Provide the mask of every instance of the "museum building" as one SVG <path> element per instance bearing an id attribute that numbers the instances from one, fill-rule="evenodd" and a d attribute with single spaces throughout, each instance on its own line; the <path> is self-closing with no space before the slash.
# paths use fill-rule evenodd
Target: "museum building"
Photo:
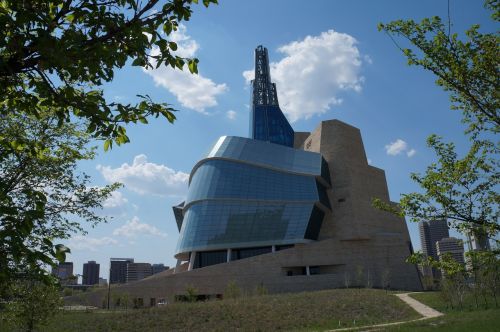
<path id="1" fill-rule="evenodd" d="M 186 200 L 173 208 L 176 222 L 180 233 L 175 254 L 177 261 L 176 267 L 136 282 L 115 287 L 114 292 L 123 292 L 153 305 L 157 299 L 171 299 L 186 294 L 187 287 L 195 287 L 200 295 L 221 297 L 230 282 L 250 291 L 256 287 L 265 287 L 270 293 L 306 291 L 340 287 L 378 287 L 406 290 L 421 290 L 422 286 L 416 266 L 404 262 L 413 251 L 405 219 L 374 208 L 372 202 L 374 198 L 390 203 L 384 170 L 368 164 L 360 130 L 338 120 L 322 121 L 313 132 L 294 132 L 279 106 L 275 85 L 271 82 L 267 49 L 259 45 L 255 51 L 255 78 L 252 83 L 252 97 L 249 138 L 226 136 L 220 137 L 201 160 L 195 164 L 191 172 Z M 98 294 L 88 295 L 98 301 Z"/>

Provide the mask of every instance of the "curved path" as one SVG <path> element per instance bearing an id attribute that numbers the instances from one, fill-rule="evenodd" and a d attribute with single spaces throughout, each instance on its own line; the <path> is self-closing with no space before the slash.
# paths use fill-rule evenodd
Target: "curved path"
<path id="1" fill-rule="evenodd" d="M 444 315 L 444 314 L 410 297 L 409 294 L 419 293 L 417 292 L 413 292 L 409 293 L 393 294 L 406 303 L 421 315 L 424 316 L 417 319 L 387 323 L 373 325 L 354 327 L 335 329 L 329 331 L 353 331 L 363 329 L 364 331 L 377 330 L 384 327 L 403 324 L 418 321 L 424 320 L 437 317 Z"/>

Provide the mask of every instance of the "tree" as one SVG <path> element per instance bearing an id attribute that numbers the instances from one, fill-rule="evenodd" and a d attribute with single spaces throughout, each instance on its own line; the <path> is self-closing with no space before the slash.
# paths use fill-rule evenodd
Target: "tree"
<path id="1" fill-rule="evenodd" d="M 191 73 L 197 73 L 197 59 L 183 58 L 174 54 L 177 44 L 167 40 L 168 35 L 177 29 L 179 22 L 189 20 L 192 12 L 191 5 L 199 0 L 142 1 L 136 0 L 67 0 L 33 1 L 5 0 L 0 2 L 0 24 L 2 28 L 0 42 L 0 82 L 2 97 L 0 104 L 0 116 L 12 113 L 37 115 L 47 109 L 53 110 L 60 126 L 63 122 L 84 119 L 89 133 L 98 138 L 106 139 L 104 149 L 110 147 L 113 141 L 121 144 L 129 141 L 123 123 L 147 123 L 148 116 L 162 116 L 172 123 L 175 119 L 172 107 L 165 103 L 154 103 L 148 95 L 137 95 L 142 100 L 135 105 L 107 101 L 99 87 L 113 79 L 115 70 L 124 67 L 129 59 L 132 65 L 150 68 L 164 65 L 182 69 L 186 63 Z M 206 7 L 218 0 L 202 0 Z M 151 52 L 154 47 L 159 52 Z"/>
<path id="2" fill-rule="evenodd" d="M 477 296 L 482 295 L 486 307 L 488 306 L 487 295 L 490 295 L 494 298 L 495 306 L 498 307 L 497 295 L 500 294 L 500 256 L 494 251 L 469 251 L 466 255 L 466 259 L 470 262 L 471 268 L 470 272 L 475 282 L 473 292 L 476 299 L 476 306 L 478 306 Z"/>
<path id="3" fill-rule="evenodd" d="M 490 152 L 492 143 L 485 141 L 477 141 L 473 143 L 471 148 L 463 158 L 458 157 L 453 143 L 444 143 L 437 135 L 431 135 L 427 142 L 429 147 L 433 148 L 439 161 L 431 164 L 423 175 L 416 173 L 411 174 L 411 178 L 422 188 L 422 192 L 416 192 L 402 195 L 398 207 L 387 204 L 378 199 L 375 200 L 375 205 L 379 208 L 410 217 L 410 220 L 415 222 L 433 220 L 447 220 L 449 224 L 464 234 L 479 232 L 494 237 L 500 230 L 498 222 L 499 213 L 498 204 L 500 200 L 500 196 L 497 190 L 500 181 L 499 162 Z"/>
<path id="4" fill-rule="evenodd" d="M 408 59 L 408 64 L 418 66 L 430 71 L 437 76 L 436 84 L 442 87 L 445 91 L 449 91 L 453 109 L 461 109 L 463 114 L 463 122 L 469 125 L 468 132 L 474 134 L 483 131 L 498 133 L 500 129 L 500 117 L 499 110 L 500 102 L 498 97 L 499 81 L 498 69 L 500 65 L 499 50 L 500 37 L 496 31 L 492 33 L 480 33 L 478 23 L 465 32 L 466 37 L 465 41 L 460 40 L 457 33 L 451 33 L 451 22 L 449 16 L 446 26 L 440 17 L 435 16 L 431 18 L 425 18 L 419 24 L 412 20 L 399 20 L 386 24 L 380 23 L 378 29 L 386 32 Z M 485 7 L 493 12 L 491 17 L 495 21 L 500 21 L 500 2 L 496 0 L 486 0 Z M 409 42 L 416 50 L 401 47 L 393 37 L 401 37 Z"/>
<path id="5" fill-rule="evenodd" d="M 63 123 L 57 126 L 58 118 L 48 111 L 35 115 L 20 113 L 13 113 L 2 116 L 0 123 L 0 175 L 0 272 L 0 285 L 7 285 L 12 279 L 28 275 L 32 280 L 46 277 L 45 265 L 65 260 L 65 253 L 70 250 L 63 245 L 53 243 L 58 239 L 64 239 L 77 232 L 85 232 L 79 220 L 84 220 L 93 226 L 108 219 L 98 214 L 103 202 L 120 184 L 114 184 L 100 188 L 88 186 L 89 176 L 76 170 L 77 162 L 94 158 L 96 149 L 89 147 L 90 138 L 79 124 Z"/>
<path id="6" fill-rule="evenodd" d="M 450 93 L 452 108 L 462 110 L 464 123 L 469 124 L 466 132 L 471 140 L 470 149 L 463 158 L 459 158 L 453 143 L 443 143 L 440 137 L 433 135 L 428 138 L 428 144 L 436 153 L 438 161 L 429 166 L 424 175 L 412 174 L 411 178 L 421 187 L 422 193 L 403 194 L 398 209 L 375 198 L 374 204 L 379 208 L 408 216 L 414 221 L 438 219 L 446 219 L 461 232 L 474 232 L 495 236 L 500 230 L 498 223 L 500 196 L 497 192 L 500 176 L 499 169 L 499 143 L 493 139 L 500 129 L 499 102 L 498 96 L 499 86 L 498 68 L 500 68 L 499 45 L 500 40 L 497 33 L 479 33 L 480 25 L 474 25 L 465 33 L 466 41 L 460 40 L 457 33 L 451 33 L 451 22 L 449 17 L 447 27 L 439 17 L 425 18 L 419 23 L 409 20 L 399 20 L 386 24 L 379 24 L 379 30 L 384 30 L 392 39 L 407 58 L 408 64 L 418 66 L 430 71 L 437 76 L 436 84 Z M 500 4 L 498 0 L 486 0 L 485 7 L 492 11 L 492 20 L 499 21 L 500 16 Z M 403 48 L 396 42 L 395 37 L 401 37 L 409 42 L 416 51 L 408 48 Z"/>
<path id="7" fill-rule="evenodd" d="M 11 295 L 4 314 L 4 318 L 12 325 L 23 331 L 34 331 L 39 327 L 47 324 L 57 314 L 59 307 L 62 303 L 58 289 L 53 285 L 49 285 L 33 280 L 19 280 L 10 286 Z"/>

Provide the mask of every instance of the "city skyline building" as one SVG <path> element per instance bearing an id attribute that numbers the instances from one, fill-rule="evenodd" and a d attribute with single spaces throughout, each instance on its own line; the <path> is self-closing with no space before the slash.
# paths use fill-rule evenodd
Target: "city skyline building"
<path id="1" fill-rule="evenodd" d="M 135 259 L 131 258 L 110 258 L 110 278 L 109 283 L 112 284 L 119 284 L 126 283 L 127 279 L 127 264 L 129 263 L 133 263 Z"/>
<path id="2" fill-rule="evenodd" d="M 156 274 L 164 271 L 169 269 L 169 266 L 166 266 L 162 263 L 158 263 L 160 264 L 151 264 L 152 274 Z"/>
<path id="3" fill-rule="evenodd" d="M 484 251 L 491 250 L 489 239 L 487 232 L 479 227 L 475 227 L 475 228 L 470 229 L 467 235 L 469 250 L 480 251 Z"/>
<path id="4" fill-rule="evenodd" d="M 444 238 L 436 242 L 437 253 L 440 261 L 443 259 L 443 255 L 450 254 L 453 259 L 460 264 L 465 265 L 464 252 L 464 248 L 463 241 L 453 237 L 447 237 L 449 238 Z"/>
<path id="5" fill-rule="evenodd" d="M 449 228 L 446 220 L 433 220 L 431 221 L 421 221 L 418 225 L 422 251 L 424 255 L 428 257 L 432 257 L 436 261 L 439 259 L 436 246 L 436 242 L 444 238 L 449 238 Z M 434 268 L 427 266 L 422 266 L 421 271 L 424 276 L 428 276 L 436 278 L 440 278 L 440 271 Z"/>
<path id="6" fill-rule="evenodd" d="M 56 265 L 58 266 L 52 267 L 52 270 L 51 274 L 59 279 L 60 283 L 63 285 L 72 285 L 77 284 L 77 278 L 74 276 L 73 271 L 73 262 L 63 262 Z"/>
<path id="7" fill-rule="evenodd" d="M 127 264 L 126 278 L 126 282 L 128 283 L 137 281 L 143 279 L 152 275 L 152 267 L 150 263 L 136 263 L 132 262 Z"/>
<path id="8" fill-rule="evenodd" d="M 449 228 L 446 220 L 434 220 L 432 221 L 425 221 L 419 222 L 419 233 L 421 242 L 422 252 L 427 256 L 435 258 L 433 259 L 438 259 L 437 251 L 436 246 L 436 242 L 444 238 L 449 238 Z"/>
<path id="9" fill-rule="evenodd" d="M 87 261 L 89 262 L 83 264 L 83 266 L 82 285 L 92 285 L 99 284 L 99 280 L 100 264 L 96 263 L 96 261 Z"/>

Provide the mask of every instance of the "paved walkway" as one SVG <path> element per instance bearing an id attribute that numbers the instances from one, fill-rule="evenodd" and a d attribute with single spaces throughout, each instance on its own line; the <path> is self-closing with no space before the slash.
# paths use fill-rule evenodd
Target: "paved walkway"
<path id="1" fill-rule="evenodd" d="M 413 294 L 411 293 L 404 293 L 400 294 L 394 294 L 398 297 L 405 302 L 416 311 L 423 316 L 421 319 L 425 319 L 437 317 L 444 315 L 444 314 L 420 302 L 409 296 L 409 294 Z"/>
<path id="2" fill-rule="evenodd" d="M 387 323 L 372 325 L 356 327 L 343 328 L 331 330 L 329 331 L 353 331 L 362 329 L 364 331 L 376 331 L 380 328 L 397 325 L 424 320 L 437 317 L 444 315 L 444 314 L 410 297 L 409 294 L 419 293 L 417 292 L 410 293 L 394 294 L 399 298 L 406 303 L 421 315 L 424 316 L 417 319 Z"/>

